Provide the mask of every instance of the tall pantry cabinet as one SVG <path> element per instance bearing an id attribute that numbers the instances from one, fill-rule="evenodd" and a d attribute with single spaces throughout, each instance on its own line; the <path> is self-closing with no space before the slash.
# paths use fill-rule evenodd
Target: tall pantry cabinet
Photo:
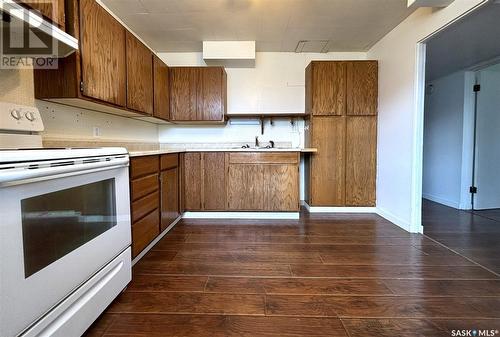
<path id="1" fill-rule="evenodd" d="M 377 108 L 378 84 L 378 61 L 312 61 L 306 69 L 306 113 L 311 116 L 306 136 L 307 145 L 318 149 L 317 153 L 311 156 L 306 168 L 306 200 L 310 206 L 375 206 L 375 200 Z"/>

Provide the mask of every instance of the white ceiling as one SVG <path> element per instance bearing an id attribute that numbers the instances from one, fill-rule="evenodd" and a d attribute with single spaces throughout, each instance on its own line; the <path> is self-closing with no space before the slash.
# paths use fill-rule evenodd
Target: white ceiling
<path id="1" fill-rule="evenodd" d="M 430 39 L 427 43 L 427 53 L 426 76 L 428 81 L 445 76 L 460 70 L 465 70 L 477 65 L 500 57 L 500 2 L 494 1 L 483 6 L 447 28 Z"/>
<path id="2" fill-rule="evenodd" d="M 101 0 L 104 4 L 137 34 L 153 49 L 159 52 L 183 52 L 202 51 L 202 40 L 257 40 L 257 51 L 294 51 L 299 40 L 329 40 L 324 51 L 366 51 L 414 10 L 406 7 L 407 0 Z"/>

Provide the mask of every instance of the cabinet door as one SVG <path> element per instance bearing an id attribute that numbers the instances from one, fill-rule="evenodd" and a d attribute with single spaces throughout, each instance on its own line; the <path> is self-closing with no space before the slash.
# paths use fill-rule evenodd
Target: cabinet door
<path id="1" fill-rule="evenodd" d="M 318 152 L 311 156 L 310 183 L 310 200 L 312 205 L 317 206 L 344 206 L 345 198 L 345 117 L 314 117 L 311 123 L 312 130 L 311 133 L 311 146 L 317 148 Z"/>
<path id="2" fill-rule="evenodd" d="M 375 206 L 376 162 L 376 117 L 368 117 L 348 117 L 347 121 L 346 168 L 346 206 Z"/>
<path id="3" fill-rule="evenodd" d="M 180 215 L 179 208 L 179 195 L 178 172 L 178 168 L 176 167 L 161 172 L 161 230 L 165 229 Z"/>
<path id="4" fill-rule="evenodd" d="M 40 14 L 54 23 L 63 30 L 65 29 L 65 5 L 64 0 L 24 0 L 20 3 L 24 4 L 33 9 L 40 12 Z"/>
<path id="5" fill-rule="evenodd" d="M 156 56 L 154 56 L 153 61 L 153 65 L 154 67 L 153 72 L 154 86 L 153 90 L 154 94 L 154 116 L 160 118 L 164 120 L 169 120 L 170 103 L 169 100 L 169 89 L 168 66 L 164 63 Z"/>
<path id="6" fill-rule="evenodd" d="M 184 206 L 186 210 L 201 210 L 202 202 L 202 180 L 201 157 L 201 153 L 184 153 Z"/>
<path id="7" fill-rule="evenodd" d="M 218 67 L 201 67 L 199 70 L 199 77 L 197 101 L 197 119 L 201 121 L 219 121 L 223 120 L 225 109 L 225 95 L 223 83 L 223 78 L 224 72 L 222 68 Z"/>
<path id="8" fill-rule="evenodd" d="M 132 254 L 134 258 L 152 241 L 159 235 L 159 217 L 158 208 L 156 210 L 147 215 L 143 218 L 132 225 Z"/>
<path id="9" fill-rule="evenodd" d="M 227 187 L 228 209 L 231 210 L 262 210 L 264 207 L 264 202 L 265 184 L 263 170 L 263 165 L 259 164 L 255 165 L 249 164 L 231 164 L 228 166 Z"/>
<path id="10" fill-rule="evenodd" d="M 133 35 L 127 31 L 126 36 L 127 75 L 127 107 L 131 109 L 151 115 L 153 114 L 153 65 L 152 52 Z"/>
<path id="11" fill-rule="evenodd" d="M 82 90 L 83 95 L 106 102 L 122 106 L 126 106 L 126 73 L 125 30 L 123 26 L 117 21 L 103 8 L 94 0 L 80 0 L 80 44 L 81 62 Z"/>
<path id="12" fill-rule="evenodd" d="M 312 78 L 311 82 L 312 88 L 311 92 L 312 108 L 312 113 L 319 116 L 326 115 L 344 115 L 346 107 L 346 66 L 344 62 L 325 61 L 323 62 L 314 62 L 312 65 Z"/>
<path id="13" fill-rule="evenodd" d="M 298 165 L 277 164 L 275 165 L 263 165 L 263 175 L 265 191 L 264 196 L 264 209 L 267 211 L 299 211 L 299 184 Z"/>
<path id="14" fill-rule="evenodd" d="M 197 93 L 198 69 L 194 67 L 172 67 L 170 70 L 170 116 L 172 121 L 193 121 L 197 120 Z"/>
<path id="15" fill-rule="evenodd" d="M 377 61 L 356 61 L 347 63 L 347 115 L 377 115 L 378 87 L 378 65 Z"/>
<path id="16" fill-rule="evenodd" d="M 203 210 L 224 210 L 226 205 L 226 194 L 225 171 L 225 153 L 221 152 L 214 152 L 212 153 L 203 153 L 203 178 L 204 182 L 203 191 Z"/>

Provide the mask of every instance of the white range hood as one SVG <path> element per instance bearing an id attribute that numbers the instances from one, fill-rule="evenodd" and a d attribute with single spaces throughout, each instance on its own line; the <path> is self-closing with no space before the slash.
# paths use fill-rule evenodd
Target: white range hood
<path id="1" fill-rule="evenodd" d="M 203 59 L 207 65 L 217 65 L 232 68 L 250 68 L 255 67 L 255 62 L 256 52 L 255 41 L 203 41 Z"/>
<path id="2" fill-rule="evenodd" d="M 8 22 L 3 21 L 1 25 L 18 26 L 26 22 L 29 26 L 31 31 L 36 31 L 44 39 L 53 39 L 54 43 L 53 57 L 66 57 L 78 49 L 78 40 L 43 18 L 32 10 L 29 10 L 12 0 L 0 0 L 0 11 L 4 15 L 6 14 L 10 21 Z"/>

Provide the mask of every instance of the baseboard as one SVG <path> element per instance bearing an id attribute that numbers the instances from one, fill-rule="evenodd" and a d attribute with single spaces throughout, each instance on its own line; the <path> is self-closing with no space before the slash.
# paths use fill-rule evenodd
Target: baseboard
<path id="1" fill-rule="evenodd" d="M 326 207 L 310 206 L 307 202 L 303 202 L 304 207 L 311 213 L 377 213 L 377 211 L 376 207 Z"/>
<path id="2" fill-rule="evenodd" d="M 443 198 L 433 195 L 425 193 L 423 193 L 422 197 L 425 199 L 450 207 L 457 209 L 460 209 L 460 205 L 459 202 L 457 202 L 447 199 Z"/>
<path id="3" fill-rule="evenodd" d="M 409 232 L 411 232 L 411 227 L 409 222 L 404 220 L 390 212 L 379 207 L 376 208 L 376 213 L 380 216 L 394 224 L 403 229 Z"/>
<path id="4" fill-rule="evenodd" d="M 181 215 L 164 230 L 147 246 L 132 260 L 132 266 L 136 264 L 139 260 L 151 250 L 153 246 L 161 240 L 182 218 L 182 215 Z"/>
<path id="5" fill-rule="evenodd" d="M 299 219 L 299 212 L 185 212 L 182 218 L 191 219 L 279 219 L 294 220 Z"/>

